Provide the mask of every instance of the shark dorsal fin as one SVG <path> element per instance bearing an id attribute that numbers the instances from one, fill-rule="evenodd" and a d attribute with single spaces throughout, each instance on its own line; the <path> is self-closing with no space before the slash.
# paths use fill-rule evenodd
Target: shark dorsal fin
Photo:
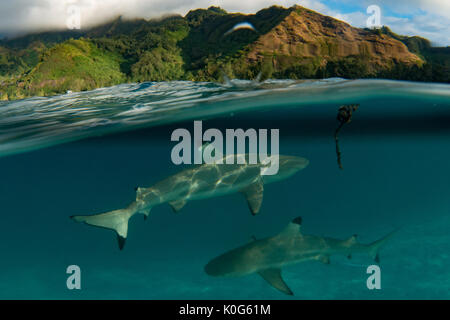
<path id="1" fill-rule="evenodd" d="M 142 195 L 145 190 L 145 188 L 140 187 L 136 187 L 134 188 L 136 192 L 136 198 L 138 198 L 142 197 Z"/>
<path id="2" fill-rule="evenodd" d="M 244 195 L 245 196 L 252 214 L 254 215 L 258 214 L 262 204 L 264 187 L 263 184 L 262 179 L 258 178 L 256 181 L 241 191 Z"/>
<path id="3" fill-rule="evenodd" d="M 281 275 L 281 270 L 277 268 L 273 268 L 269 269 L 266 269 L 258 272 L 264 280 L 265 280 L 272 286 L 278 290 L 288 295 L 293 295 L 293 293 L 289 287 L 287 285 L 283 279 Z"/>
<path id="4" fill-rule="evenodd" d="M 187 201 L 185 200 L 177 200 L 175 201 L 169 202 L 169 204 L 172 208 L 175 213 L 182 209 L 186 204 Z"/>
<path id="5" fill-rule="evenodd" d="M 302 217 L 297 217 L 291 221 L 279 235 L 290 237 L 300 236 L 301 232 Z"/>

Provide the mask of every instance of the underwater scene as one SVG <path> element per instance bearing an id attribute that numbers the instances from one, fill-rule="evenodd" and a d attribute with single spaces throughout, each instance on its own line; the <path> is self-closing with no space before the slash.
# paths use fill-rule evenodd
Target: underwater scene
<path id="1" fill-rule="evenodd" d="M 450 299 L 450 89 L 448 84 L 386 80 L 350 80 L 330 78 L 321 80 L 229 80 L 224 83 L 177 81 L 125 84 L 81 92 L 0 102 L 0 206 L 2 231 L 0 235 L 0 299 Z M 226 136 L 227 129 L 255 130 L 262 142 L 261 129 L 267 129 L 268 155 L 277 154 L 273 143 L 278 141 L 277 173 L 264 175 L 268 163 L 214 164 L 175 164 L 173 155 L 180 140 L 173 139 L 174 132 L 191 132 L 192 155 L 206 153 L 209 144 L 195 136 L 195 125 L 201 121 L 201 134 L 212 128 Z M 253 150 L 249 139 L 244 151 L 231 154 L 234 160 Z M 78 274 L 78 290 L 70 290 L 73 271 Z M 277 128 L 278 140 L 270 136 Z"/>

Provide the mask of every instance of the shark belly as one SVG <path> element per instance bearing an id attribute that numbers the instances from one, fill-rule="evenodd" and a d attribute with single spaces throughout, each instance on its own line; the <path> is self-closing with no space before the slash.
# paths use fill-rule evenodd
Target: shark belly
<path id="1" fill-rule="evenodd" d="M 183 172 L 173 178 L 178 182 L 172 184 L 171 191 L 167 192 L 163 200 L 166 202 L 177 200 L 197 200 L 226 195 L 238 192 L 244 189 L 259 179 L 260 179 L 260 170 L 258 166 L 240 165 L 203 165 L 196 169 L 193 169 L 183 174 Z M 162 189 L 159 193 L 164 193 Z"/>

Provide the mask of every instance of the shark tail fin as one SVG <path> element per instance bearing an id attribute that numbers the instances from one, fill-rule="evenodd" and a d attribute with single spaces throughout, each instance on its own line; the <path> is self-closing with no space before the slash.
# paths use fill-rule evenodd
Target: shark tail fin
<path id="1" fill-rule="evenodd" d="M 372 243 L 368 245 L 369 249 L 369 255 L 374 261 L 378 263 L 380 262 L 379 253 L 380 249 L 384 246 L 386 242 L 392 238 L 398 231 L 399 230 L 394 230 L 382 238 L 378 240 L 377 240 Z"/>
<path id="2" fill-rule="evenodd" d="M 94 226 L 113 230 L 117 233 L 118 242 L 120 250 L 122 250 L 125 244 L 125 241 L 127 237 L 128 227 L 128 222 L 130 217 L 136 213 L 135 206 L 132 205 L 124 209 L 115 210 L 108 212 L 94 215 L 90 215 L 84 216 L 80 215 L 70 216 L 71 219 L 77 222 L 82 222 L 92 226 Z"/>

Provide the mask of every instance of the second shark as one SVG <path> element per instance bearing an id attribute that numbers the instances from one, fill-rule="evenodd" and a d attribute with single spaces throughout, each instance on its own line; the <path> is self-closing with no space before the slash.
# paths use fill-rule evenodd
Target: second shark
<path id="1" fill-rule="evenodd" d="M 278 234 L 272 237 L 259 240 L 255 240 L 250 243 L 235 249 L 229 251 L 211 260 L 205 267 L 205 271 L 208 275 L 215 276 L 220 276 L 237 277 L 257 273 L 268 282 L 271 286 L 288 295 L 293 295 L 292 291 L 284 281 L 281 275 L 281 267 L 303 262 L 315 260 L 328 264 L 330 263 L 330 256 L 338 254 L 346 256 L 350 258 L 353 253 L 366 253 L 378 263 L 379 261 L 379 250 L 394 233 L 395 231 L 380 239 L 370 244 L 362 244 L 358 242 L 355 235 L 347 239 L 343 240 L 304 234 L 301 231 L 301 225 L 302 219 L 299 217 L 290 222 L 286 228 Z"/>

